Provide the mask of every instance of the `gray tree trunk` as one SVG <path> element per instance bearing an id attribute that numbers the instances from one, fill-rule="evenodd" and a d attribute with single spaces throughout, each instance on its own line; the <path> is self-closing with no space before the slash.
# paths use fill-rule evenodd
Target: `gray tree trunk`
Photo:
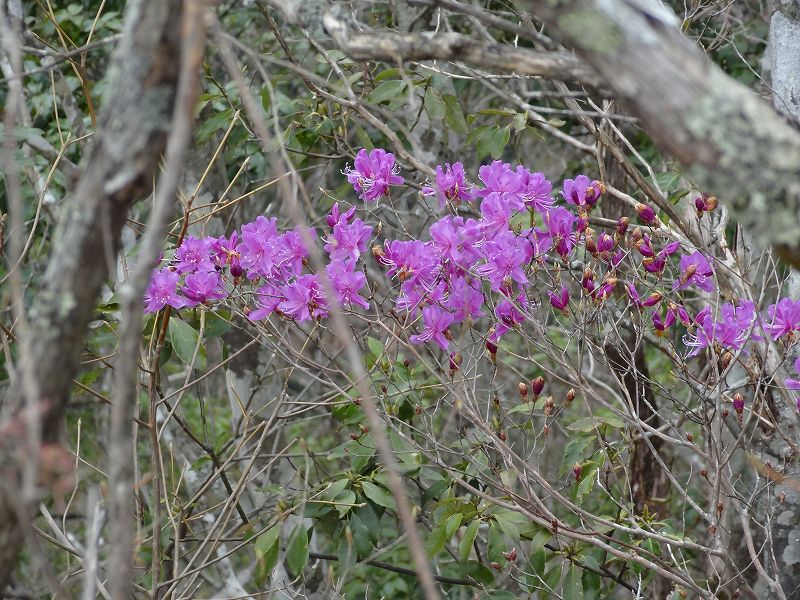
<path id="1" fill-rule="evenodd" d="M 14 428 L 9 428 L 0 458 L 2 483 L 0 487 L 0 590 L 4 588 L 16 564 L 23 537 L 23 523 L 38 498 L 20 494 L 19 482 L 24 472 L 37 468 L 38 457 L 13 452 L 17 450 L 56 442 L 63 424 L 63 416 L 100 289 L 114 263 L 120 242 L 120 232 L 131 204 L 151 193 L 154 174 L 164 150 L 173 113 L 178 78 L 183 0 L 134 0 L 127 5 L 124 33 L 109 69 L 109 85 L 93 147 L 83 165 L 83 171 L 59 223 L 42 288 L 30 312 L 29 367 L 36 376 L 39 397 L 26 399 L 20 390 L 11 390 L 12 395 L 4 399 L 4 413 Z"/>

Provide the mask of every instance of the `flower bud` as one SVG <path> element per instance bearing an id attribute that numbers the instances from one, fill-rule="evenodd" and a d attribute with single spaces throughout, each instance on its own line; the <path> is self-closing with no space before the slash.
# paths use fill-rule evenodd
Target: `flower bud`
<path id="1" fill-rule="evenodd" d="M 738 392 L 733 395 L 733 407 L 737 414 L 740 422 L 742 421 L 742 415 L 744 407 L 744 399 L 742 395 Z"/>
<path id="2" fill-rule="evenodd" d="M 459 370 L 461 365 L 463 361 L 463 358 L 460 352 L 452 352 L 449 356 L 449 365 L 451 376 L 457 371 Z"/>
<path id="3" fill-rule="evenodd" d="M 490 564 L 491 568 L 495 570 L 500 571 L 502 570 L 502 566 L 497 562 L 493 561 Z"/>
<path id="4" fill-rule="evenodd" d="M 486 348 L 492 357 L 492 358 L 496 357 L 496 355 L 498 348 L 496 343 L 492 340 L 491 339 L 487 339 L 486 344 Z"/>
<path id="5" fill-rule="evenodd" d="M 232 277 L 237 278 L 241 277 L 244 271 L 242 267 L 239 263 L 234 263 L 230 265 L 230 272 Z"/>
<path id="6" fill-rule="evenodd" d="M 613 237 L 606 233 L 601 233 L 597 241 L 597 248 L 598 252 L 607 252 L 613 249 L 615 243 Z"/>
<path id="7" fill-rule="evenodd" d="M 637 226 L 632 232 L 631 237 L 631 242 L 632 242 L 634 246 L 639 240 L 643 239 L 643 232 L 642 232 L 640 227 Z"/>
<path id="8" fill-rule="evenodd" d="M 526 383 L 522 382 L 521 381 L 518 385 L 518 390 L 520 395 L 525 402 L 527 402 L 528 398 L 528 387 Z"/>
<path id="9" fill-rule="evenodd" d="M 629 225 L 629 218 L 624 216 L 619 218 L 616 224 L 616 231 L 617 235 L 621 237 L 625 235 Z"/>
<path id="10" fill-rule="evenodd" d="M 718 204 L 718 200 L 715 196 L 711 196 L 705 199 L 706 209 L 709 212 L 713 211 L 717 208 Z"/>
<path id="11" fill-rule="evenodd" d="M 638 203 L 635 207 L 635 209 L 641 220 L 647 224 L 653 226 L 657 226 L 658 221 L 654 209 L 650 206 L 642 203 Z"/>
<path id="12" fill-rule="evenodd" d="M 694 202 L 695 206 L 698 216 L 702 216 L 703 212 L 707 211 L 707 205 L 705 200 L 702 196 L 696 198 Z"/>
<path id="13" fill-rule="evenodd" d="M 720 362 L 721 369 L 724 371 L 728 368 L 733 359 L 733 355 L 730 351 L 726 351 L 722 356 Z"/>
<path id="14" fill-rule="evenodd" d="M 573 467 L 572 468 L 572 472 L 575 479 L 577 481 L 580 479 L 582 471 L 582 467 L 579 463 L 575 463 Z"/>
<path id="15" fill-rule="evenodd" d="M 545 380 L 542 376 L 538 376 L 533 380 L 531 385 L 533 395 L 536 399 L 541 393 L 545 384 Z"/>
<path id="16" fill-rule="evenodd" d="M 651 307 L 653 306 L 662 300 L 663 296 L 660 292 L 653 292 L 642 302 L 643 306 Z"/>
<path id="17" fill-rule="evenodd" d="M 708 474 L 706 469 L 705 468 L 701 468 L 700 473 L 701 476 L 707 479 L 708 478 Z"/>
<path id="18" fill-rule="evenodd" d="M 553 410 L 554 404 L 554 402 L 552 396 L 549 396 L 546 400 L 544 406 L 543 413 L 544 411 L 545 416 L 550 416 Z"/>
<path id="19" fill-rule="evenodd" d="M 384 254 L 383 248 L 379 245 L 378 246 L 377 244 L 372 247 L 371 251 L 374 258 L 380 261 L 381 258 L 383 258 Z"/>
<path id="20" fill-rule="evenodd" d="M 576 395 L 576 394 L 575 390 L 571 388 L 567 393 L 565 399 L 566 404 L 569 405 L 575 399 Z"/>
<path id="21" fill-rule="evenodd" d="M 503 554 L 507 561 L 512 562 L 516 560 L 517 558 L 517 552 L 515 548 L 514 548 L 509 552 L 503 552 Z"/>
<path id="22" fill-rule="evenodd" d="M 507 438 L 506 432 L 502 430 L 497 433 L 498 438 L 502 441 L 505 442 Z"/>

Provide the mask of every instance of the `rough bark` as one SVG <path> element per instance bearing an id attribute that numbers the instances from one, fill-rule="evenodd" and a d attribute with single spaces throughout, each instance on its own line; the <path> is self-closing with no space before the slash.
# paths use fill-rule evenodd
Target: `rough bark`
<path id="1" fill-rule="evenodd" d="M 796 176 L 800 157 L 800 133 L 771 107 L 747 88 L 726 75 L 706 57 L 703 51 L 681 33 L 675 16 L 661 4 L 651 0 L 517 0 L 516 5 L 544 20 L 550 31 L 595 69 L 607 87 L 624 101 L 631 112 L 640 118 L 642 126 L 660 147 L 683 164 L 687 175 L 701 188 L 716 195 L 731 208 L 732 216 L 762 244 L 780 246 L 786 258 L 800 265 L 800 179 Z"/>
<path id="2" fill-rule="evenodd" d="M 87 328 L 93 316 L 96 299 L 119 247 L 120 232 L 130 205 L 150 193 L 154 174 L 165 146 L 174 107 L 179 65 L 182 0 L 135 0 L 127 6 L 124 34 L 110 66 L 108 91 L 93 147 L 83 165 L 83 171 L 58 228 L 42 289 L 37 295 L 30 313 L 31 334 L 30 353 L 37 373 L 40 398 L 26 399 L 19 393 L 6 400 L 6 407 L 25 425 L 25 419 L 41 419 L 42 442 L 56 441 L 86 336 Z M 7 455 L 3 459 L 3 492 L 0 496 L 0 587 L 7 582 L 19 552 L 22 535 L 10 490 L 14 490 L 15 467 L 13 458 Z M 37 407 L 36 415 L 18 416 L 25 403 Z"/>
<path id="3" fill-rule="evenodd" d="M 324 30 L 331 37 L 338 48 L 354 60 L 381 60 L 394 63 L 409 61 L 433 60 L 456 61 L 488 69 L 511 72 L 523 76 L 536 76 L 565 81 L 576 81 L 592 87 L 600 87 L 600 80 L 592 69 L 569 53 L 561 51 L 544 51 L 498 43 L 488 43 L 459 33 L 399 33 L 385 30 L 365 32 L 358 31 L 351 20 L 339 6 L 326 2 L 311 3 L 294 0 L 262 0 L 266 4 L 279 10 L 288 21 L 296 25 L 316 31 Z"/>

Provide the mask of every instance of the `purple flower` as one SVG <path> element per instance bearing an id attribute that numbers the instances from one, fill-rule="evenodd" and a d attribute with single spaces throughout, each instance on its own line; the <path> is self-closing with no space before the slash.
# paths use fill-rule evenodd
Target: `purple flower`
<path id="1" fill-rule="evenodd" d="M 395 300 L 395 309 L 398 311 L 408 311 L 409 315 L 415 317 L 419 309 L 432 304 L 437 305 L 441 304 L 444 298 L 446 291 L 446 286 L 444 281 L 441 281 L 431 286 L 421 282 L 413 284 L 405 283 L 400 287 L 402 291 Z"/>
<path id="2" fill-rule="evenodd" d="M 281 313 L 295 320 L 299 323 L 312 319 L 328 317 L 328 304 L 316 275 L 307 274 L 299 277 L 293 282 L 281 287 L 281 292 L 284 298 L 277 307 Z"/>
<path id="3" fill-rule="evenodd" d="M 512 170 L 510 165 L 496 159 L 491 165 L 480 166 L 479 177 L 487 188 L 476 191 L 477 195 L 485 199 L 494 198 L 499 204 L 507 209 L 524 210 L 525 206 L 524 196 L 525 192 L 519 173 Z"/>
<path id="4" fill-rule="evenodd" d="M 331 261 L 342 261 L 350 258 L 357 259 L 367 250 L 368 243 L 372 235 L 373 228 L 367 225 L 360 219 L 355 219 L 351 224 L 342 219 L 334 225 L 333 230 L 326 240 L 327 244 L 323 247 L 329 254 Z"/>
<path id="5" fill-rule="evenodd" d="M 274 217 L 268 220 L 265 216 L 258 216 L 255 221 L 242 226 L 241 231 L 242 242 L 235 248 L 240 255 L 241 266 L 245 268 L 250 279 L 254 279 L 259 276 L 272 277 L 277 269 L 277 219 Z"/>
<path id="6" fill-rule="evenodd" d="M 248 314 L 248 318 L 252 321 L 262 320 L 274 312 L 278 307 L 281 302 L 285 299 L 280 290 L 271 283 L 267 283 L 259 288 L 256 297 L 256 307 Z"/>
<path id="7" fill-rule="evenodd" d="M 438 269 L 439 261 L 435 248 L 431 243 L 426 243 L 419 240 L 409 241 L 387 241 L 382 255 L 379 260 L 383 264 L 389 267 L 387 275 L 391 277 L 396 274 L 400 282 L 408 282 L 412 285 L 420 281 L 430 282 L 434 280 Z"/>
<path id="8" fill-rule="evenodd" d="M 206 271 L 214 269 L 214 263 L 212 255 L 212 249 L 216 240 L 210 237 L 199 239 L 192 236 L 187 236 L 183 241 L 177 250 L 175 255 L 177 272 L 182 274 L 197 271 Z"/>
<path id="9" fill-rule="evenodd" d="M 675 281 L 673 285 L 673 289 L 684 289 L 690 285 L 694 285 L 705 291 L 710 293 L 714 290 L 715 284 L 713 278 L 713 270 L 709 262 L 703 254 L 699 250 L 689 255 L 683 255 L 680 260 L 679 266 L 681 273 L 680 279 Z"/>
<path id="10" fill-rule="evenodd" d="M 309 252 L 306 246 L 305 238 L 314 240 L 318 237 L 314 228 L 307 228 L 304 234 L 301 226 L 296 226 L 293 231 L 288 231 L 277 237 L 275 244 L 276 248 L 276 264 L 284 271 L 282 276 L 286 279 L 299 275 L 302 271 L 304 259 L 308 256 Z"/>
<path id="11" fill-rule="evenodd" d="M 576 241 L 576 236 L 573 229 L 578 219 L 572 212 L 563 207 L 558 207 L 546 213 L 545 220 L 551 236 L 553 240 L 553 246 L 560 255 L 564 257 L 572 251 Z"/>
<path id="12" fill-rule="evenodd" d="M 668 310 L 665 317 L 663 321 L 657 311 L 652 314 L 652 321 L 658 335 L 663 335 L 666 330 L 674 324 L 675 320 L 675 314 L 672 310 Z"/>
<path id="13" fill-rule="evenodd" d="M 454 312 L 454 320 L 458 322 L 479 317 L 483 314 L 481 310 L 484 299 L 483 295 L 474 283 L 469 283 L 465 277 L 458 277 L 453 280 L 445 304 L 446 307 Z"/>
<path id="14" fill-rule="evenodd" d="M 444 208 L 448 201 L 458 204 L 462 201 L 470 202 L 474 197 L 466 184 L 463 164 L 460 162 L 456 162 L 451 166 L 448 162 L 443 169 L 441 165 L 436 167 L 435 185 L 423 187 L 421 191 L 423 195 L 428 196 L 436 195 L 439 201 L 440 208 Z"/>
<path id="15" fill-rule="evenodd" d="M 424 331 L 420 334 L 410 336 L 409 340 L 415 344 L 420 344 L 431 340 L 438 344 L 442 349 L 447 350 L 449 342 L 445 334 L 448 328 L 454 321 L 453 315 L 437 306 L 431 305 L 423 308 Z"/>
<path id="16" fill-rule="evenodd" d="M 165 268 L 160 270 L 155 270 L 152 275 L 151 280 L 144 296 L 145 308 L 145 312 L 156 312 L 168 305 L 174 308 L 179 309 L 186 306 L 186 301 L 177 294 L 177 284 L 180 277 L 179 273 Z"/>
<path id="17" fill-rule="evenodd" d="M 342 222 L 349 223 L 354 215 L 357 207 L 352 207 L 344 213 L 340 214 L 338 201 L 333 206 L 330 213 L 326 218 L 326 222 L 332 229 L 337 223 Z"/>
<path id="18" fill-rule="evenodd" d="M 516 236 L 513 232 L 507 231 L 498 235 L 492 240 L 485 243 L 482 249 L 483 253 L 486 258 L 486 264 L 476 269 L 480 275 L 487 276 L 492 290 L 497 291 L 503 288 L 510 289 L 511 281 L 516 281 L 520 286 L 529 283 L 522 266 L 532 259 L 532 249 L 530 244 L 525 238 Z"/>
<path id="19" fill-rule="evenodd" d="M 495 341 L 499 340 L 504 334 L 525 321 L 525 316 L 518 307 L 527 308 L 528 303 L 524 293 L 520 293 L 514 302 L 507 298 L 503 299 L 496 307 L 495 312 L 498 322 L 495 328 L 493 339 Z"/>
<path id="20" fill-rule="evenodd" d="M 482 200 L 480 208 L 482 219 L 482 227 L 487 237 L 491 237 L 501 232 L 509 230 L 509 222 L 511 218 L 511 210 L 507 202 L 504 201 L 501 195 L 497 194 L 492 194 Z"/>
<path id="21" fill-rule="evenodd" d="M 366 285 L 366 277 L 362 271 L 355 270 L 356 261 L 352 259 L 347 261 L 341 261 L 335 260 L 327 265 L 326 271 L 332 287 L 336 294 L 336 300 L 343 306 L 354 304 L 360 306 L 365 309 L 369 308 L 369 302 L 359 294 L 360 290 Z"/>
<path id="22" fill-rule="evenodd" d="M 237 232 L 233 231 L 229 237 L 221 236 L 214 241 L 212 248 L 215 254 L 215 262 L 220 266 L 229 265 L 230 272 L 233 277 L 238 277 L 242 274 L 243 270 L 240 263 L 240 256 L 237 250 L 238 240 Z"/>
<path id="23" fill-rule="evenodd" d="M 793 301 L 788 298 L 783 298 L 776 303 L 768 307 L 768 317 L 765 321 L 765 328 L 775 340 L 795 330 L 800 330 L 800 301 Z"/>
<path id="24" fill-rule="evenodd" d="M 631 301 L 636 307 L 642 308 L 643 306 L 640 296 L 633 283 L 628 283 L 624 285 Z"/>
<path id="25" fill-rule="evenodd" d="M 696 315 L 694 320 L 697 327 L 694 334 L 688 333 L 683 339 L 684 344 L 691 350 L 686 357 L 691 357 L 698 354 L 713 343 L 714 337 L 714 320 L 711 315 L 711 307 L 705 307 Z"/>
<path id="26" fill-rule="evenodd" d="M 541 172 L 532 173 L 527 169 L 521 165 L 517 167 L 516 171 L 522 186 L 522 195 L 525 205 L 542 214 L 551 209 L 553 205 L 552 190 L 552 185 Z"/>
<path id="27" fill-rule="evenodd" d="M 565 311 L 569 303 L 569 289 L 563 285 L 560 292 L 558 296 L 553 291 L 548 291 L 548 296 L 549 296 L 551 305 L 556 309 Z"/>
<path id="28" fill-rule="evenodd" d="M 796 390 L 800 390 L 800 380 L 797 379 L 787 378 L 785 382 L 788 389 Z M 800 357 L 794 362 L 794 370 L 800 375 Z M 800 408 L 800 397 L 798 397 L 797 404 L 799 410 Z"/>
<path id="29" fill-rule="evenodd" d="M 561 194 L 568 203 L 584 208 L 591 207 L 596 203 L 600 196 L 602 189 L 602 184 L 598 181 L 591 181 L 586 175 L 579 175 L 574 179 L 565 179 L 563 183 L 563 190 Z"/>
<path id="30" fill-rule="evenodd" d="M 347 167 L 344 172 L 348 180 L 363 200 L 374 201 L 383 195 L 388 195 L 390 185 L 401 185 L 405 180 L 398 174 L 399 168 L 395 163 L 395 156 L 382 149 L 375 149 L 368 153 L 365 149 L 361 149 L 356 156 L 354 163 L 355 168 Z"/>
<path id="31" fill-rule="evenodd" d="M 479 226 L 472 218 L 465 222 L 462 217 L 454 217 L 448 216 L 431 225 L 430 232 L 433 244 L 441 254 L 442 259 L 448 260 L 457 265 L 469 268 L 481 257 L 480 253 L 475 246 L 480 241 L 480 231 Z"/>
<path id="32" fill-rule="evenodd" d="M 215 270 L 209 271 L 200 271 L 187 275 L 184 283 L 183 292 L 187 299 L 187 306 L 194 306 L 212 300 L 219 300 L 224 299 L 228 295 L 222 284 L 222 279 L 219 273 Z"/>
<path id="33" fill-rule="evenodd" d="M 738 307 L 727 302 L 720 307 L 720 318 L 715 321 L 711 314 L 711 308 L 706 306 L 695 318 L 695 322 L 698 326 L 694 335 L 688 335 L 684 337 L 684 344 L 693 349 L 688 353 L 689 357 L 697 355 L 702 349 L 717 343 L 722 348 L 733 350 L 740 350 L 748 341 L 762 339 L 752 333 L 757 317 L 754 304 L 749 301 L 742 301 Z"/>

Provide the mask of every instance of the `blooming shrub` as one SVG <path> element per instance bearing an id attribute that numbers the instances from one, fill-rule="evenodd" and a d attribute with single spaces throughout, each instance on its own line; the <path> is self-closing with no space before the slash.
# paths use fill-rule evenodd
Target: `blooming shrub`
<path id="1" fill-rule="evenodd" d="M 684 328 L 682 354 L 691 358 L 706 350 L 717 353 L 746 351 L 747 343 L 760 341 L 764 331 L 775 340 L 793 337 L 800 329 L 800 302 L 783 297 L 760 315 L 751 301 L 713 305 L 714 271 L 711 260 L 699 250 L 683 253 L 675 265 L 681 243 L 667 238 L 652 207 L 640 204 L 634 206 L 642 225 L 630 230 L 628 217 L 619 218 L 612 230 L 596 234 L 590 213 L 605 192 L 602 183 L 582 175 L 564 181 L 556 198 L 552 194 L 553 187 L 543 174 L 496 160 L 478 170 L 482 186 L 469 186 L 461 162 L 437 167 L 435 182 L 422 188 L 422 197 L 434 197 L 447 214 L 430 225 L 427 240 L 374 240 L 374 227 L 357 217 L 356 205 L 344 211 L 335 203 L 325 221 L 330 231 L 321 240 L 315 229 L 278 230 L 277 219 L 261 216 L 228 237 L 185 238 L 165 264 L 155 270 L 145 298 L 148 313 L 170 307 L 176 310 L 227 300 L 240 304 L 252 322 L 274 315 L 300 323 L 327 318 L 332 304 L 348 310 L 370 309 L 364 260 L 369 250 L 394 285 L 394 310 L 416 331 L 407 338 L 414 344 L 430 343 L 449 352 L 462 324 L 482 332 L 490 355 L 496 353 L 501 337 L 533 320 L 548 318 L 547 307 L 556 314 L 599 308 L 612 301 L 617 309 L 637 312 L 659 337 L 678 324 Z M 373 203 L 402 183 L 393 155 L 378 148 L 368 153 L 362 149 L 345 175 L 362 200 Z M 329 260 L 323 274 L 309 270 L 309 244 L 322 244 Z M 703 307 L 692 317 L 687 306 L 688 301 Z M 458 364 L 454 350 L 450 357 L 451 370 Z M 788 385 L 796 390 L 800 385 L 790 378 Z M 704 199 L 703 211 L 713 210 Z"/>

